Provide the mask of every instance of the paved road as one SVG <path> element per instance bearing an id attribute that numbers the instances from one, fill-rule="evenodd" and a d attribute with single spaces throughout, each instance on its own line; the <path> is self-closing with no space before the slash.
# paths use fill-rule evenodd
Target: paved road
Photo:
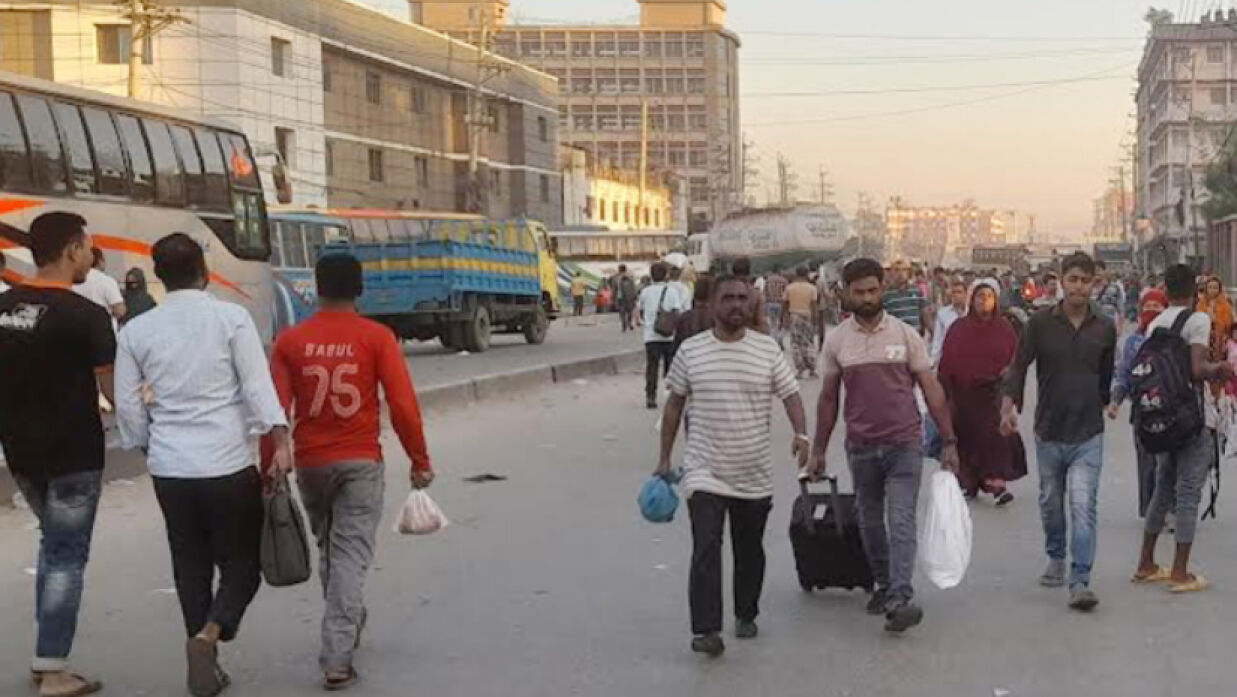
<path id="1" fill-rule="evenodd" d="M 1068 612 L 1064 592 L 1041 589 L 1034 582 L 1042 564 L 1033 477 L 1013 485 L 1020 499 L 1007 511 L 974 504 L 976 543 L 972 569 L 962 588 L 939 592 L 919 582 L 926 623 L 901 639 L 884 636 L 878 620 L 865 616 L 860 594 L 800 592 L 785 532 L 795 485 L 789 463 L 779 471 L 777 500 L 767 537 L 769 569 L 758 641 L 730 644 L 726 656 L 711 662 L 688 652 L 686 578 L 690 536 L 685 517 L 662 527 L 641 522 L 634 506 L 635 491 L 652 465 L 655 414 L 643 410 L 639 377 L 629 373 L 432 416 L 429 441 L 442 477 L 433 491 L 454 524 L 436 537 L 407 539 L 388 531 L 404 490 L 403 458 L 394 458 L 376 571 L 370 583 L 371 626 L 358 662 L 365 683 L 356 693 L 378 697 L 630 697 L 634 695 L 751 695 L 763 697 L 1068 697 L 1230 695 L 1237 675 L 1230 649 L 1237 613 L 1237 537 L 1232 524 L 1237 498 L 1226 495 L 1219 520 L 1200 529 L 1198 562 L 1216 586 L 1201 596 L 1171 597 L 1161 590 L 1131 587 L 1127 580 L 1140 533 L 1134 514 L 1133 456 L 1124 427 L 1112 428 L 1102 492 L 1100 550 L 1095 586 L 1104 603 L 1093 617 Z M 146 479 L 108 486 L 98 528 L 77 655 L 78 666 L 109 680 L 108 695 L 182 695 L 180 627 L 159 514 Z M 262 589 L 237 643 L 224 651 L 238 697 L 285 697 L 315 693 L 319 586 L 314 581 L 295 589 Z M 0 512 L 0 695 L 24 695 L 30 636 L 33 534 L 28 513 Z M 467 484 L 461 477 L 484 472 L 507 475 L 505 483 Z M 777 416 L 778 443 L 790 444 L 785 420 Z"/>

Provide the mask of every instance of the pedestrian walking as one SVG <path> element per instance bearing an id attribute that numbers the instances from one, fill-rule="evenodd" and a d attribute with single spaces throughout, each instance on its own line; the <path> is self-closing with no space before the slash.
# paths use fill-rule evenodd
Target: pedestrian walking
<path id="1" fill-rule="evenodd" d="M 218 663 L 218 644 L 235 639 L 244 615 L 260 584 L 260 540 L 263 521 L 262 482 L 257 466 L 257 435 L 270 434 L 275 444 L 274 471 L 285 473 L 292 469 L 291 441 L 286 418 L 275 390 L 259 334 L 248 312 L 240 306 L 218 300 L 205 292 L 209 274 L 201 245 L 183 233 L 176 233 L 158 240 L 152 250 L 156 274 L 168 292 L 164 303 L 130 322 L 121 333 L 116 368 L 117 421 L 125 448 L 144 450 L 157 498 L 165 520 L 177 593 L 186 629 L 187 683 L 194 697 L 213 697 L 231 682 Z"/>
<path id="2" fill-rule="evenodd" d="M 1038 398 L 1035 421 L 1040 488 L 1040 507 L 1048 564 L 1039 582 L 1046 587 L 1063 587 L 1067 581 L 1066 559 L 1067 517 L 1065 499 L 1068 490 L 1071 564 L 1068 574 L 1070 608 L 1085 612 L 1094 609 L 1099 601 L 1089 584 L 1095 556 L 1098 488 L 1103 461 L 1104 410 L 1110 400 L 1117 332 L 1112 321 L 1094 311 L 1091 300 L 1096 268 L 1090 256 L 1078 252 L 1062 261 L 1065 299 L 1033 315 L 1024 330 L 1004 387 L 1002 432 L 1009 436 L 1018 430 L 1018 415 L 1022 408 L 1027 371 L 1034 362 L 1038 380 Z"/>
<path id="3" fill-rule="evenodd" d="M 843 283 L 852 316 L 828 335 L 822 354 L 824 383 L 818 404 L 816 437 L 809 473 L 818 477 L 827 470 L 826 454 L 838 417 L 841 388 L 846 387 L 845 415 L 848 463 L 856 489 L 862 540 L 877 586 L 867 608 L 869 614 L 886 616 L 885 630 L 898 634 L 922 622 L 923 610 L 913 602 L 912 578 L 917 554 L 917 504 L 923 464 L 921 437 L 923 424 L 914 391 L 918 384 L 942 436 L 941 465 L 956 472 L 958 465 L 957 440 L 945 395 L 931 368 L 927 347 L 919 332 L 884 309 L 884 269 L 873 259 L 861 258 L 850 262 L 843 268 Z"/>
<path id="4" fill-rule="evenodd" d="M 1102 314 L 1114 322 L 1119 336 L 1122 332 L 1125 312 L 1126 295 L 1125 290 L 1119 279 L 1110 276 L 1106 264 L 1103 260 L 1096 260 L 1097 277 L 1094 289 L 1094 298 Z"/>
<path id="5" fill-rule="evenodd" d="M 766 276 L 763 289 L 765 305 L 766 322 L 770 335 L 781 346 L 784 326 L 785 294 L 789 284 L 788 278 L 781 274 L 780 268 L 775 266 L 772 272 Z"/>
<path id="6" fill-rule="evenodd" d="M 584 309 L 585 298 L 587 291 L 587 283 L 580 271 L 576 271 L 571 282 L 570 290 L 573 302 L 573 316 L 579 317 L 583 315 Z"/>
<path id="7" fill-rule="evenodd" d="M 1157 288 L 1151 288 L 1142 295 L 1141 306 L 1134 331 L 1126 338 L 1119 356 L 1119 365 L 1115 372 L 1107 413 L 1110 420 L 1116 420 L 1121 405 L 1130 395 L 1133 362 L 1148 335 L 1150 323 L 1169 306 L 1167 295 Z M 1140 518 L 1145 516 L 1155 488 L 1156 476 L 1156 458 L 1146 450 L 1139 439 L 1135 436 L 1134 443 L 1136 456 L 1138 489 L 1138 514 Z M 1130 423 L 1134 423 L 1132 411 Z"/>
<path id="8" fill-rule="evenodd" d="M 653 282 L 639 293 L 638 304 L 646 351 L 646 380 L 645 388 L 647 409 L 657 409 L 657 391 L 659 375 L 668 374 L 674 349 L 674 333 L 662 334 L 657 331 L 657 318 L 660 313 L 681 313 L 684 309 L 684 299 L 667 282 L 668 269 L 666 264 L 657 261 L 650 269 Z"/>
<path id="9" fill-rule="evenodd" d="M 144 271 L 136 267 L 129 270 L 125 277 L 125 286 L 123 294 L 123 300 L 126 308 L 125 323 L 154 308 L 157 304 L 153 297 L 148 290 L 148 286 Z"/>
<path id="10" fill-rule="evenodd" d="M 100 391 L 110 399 L 116 344 L 109 313 L 72 291 L 72 285 L 84 280 L 94 260 L 84 218 L 68 212 L 52 212 L 38 216 L 29 227 L 30 245 L 37 271 L 35 277 L 0 295 L 0 364 L 6 367 L 0 384 L 0 440 L 9 471 L 41 527 L 35 583 L 36 640 L 30 675 L 44 697 L 68 697 L 96 693 L 102 684 L 70 671 L 69 659 L 77 628 L 88 558 L 101 490 L 105 453 L 104 433 L 98 405 Z"/>
<path id="11" fill-rule="evenodd" d="M 83 281 L 74 285 L 74 291 L 108 311 L 117 322 L 125 318 L 127 311 L 119 284 L 105 272 L 106 259 L 102 251 L 97 247 L 92 250 L 93 262 L 91 269 Z"/>
<path id="12" fill-rule="evenodd" d="M 1213 360 L 1220 360 L 1225 354 L 1225 345 L 1234 322 L 1234 312 L 1232 304 L 1224 294 L 1222 284 L 1219 278 L 1213 276 L 1206 279 L 1196 310 L 1207 315 L 1211 322 L 1209 347 L 1211 351 L 1209 358 Z"/>
<path id="13" fill-rule="evenodd" d="M 618 274 L 615 284 L 615 302 L 620 314 L 621 332 L 634 331 L 635 326 L 633 321 L 633 317 L 638 295 L 635 282 L 628 271 L 626 265 L 620 264 L 618 268 Z"/>
<path id="14" fill-rule="evenodd" d="M 898 259 L 890 266 L 890 280 L 884 291 L 882 303 L 885 312 L 907 324 L 917 333 L 922 334 L 924 328 L 923 317 L 927 306 L 927 302 L 917 285 L 910 283 L 911 266 L 906 260 Z"/>
<path id="15" fill-rule="evenodd" d="M 1040 310 L 1057 307 L 1062 298 L 1062 294 L 1060 284 L 1060 280 L 1056 274 L 1050 272 L 1043 275 L 1042 283 L 1034 291 L 1037 295 L 1032 303 L 1034 310 Z"/>
<path id="16" fill-rule="evenodd" d="M 667 282 L 679 295 L 684 301 L 683 311 L 686 312 L 692 308 L 694 295 L 692 289 L 683 279 L 683 270 L 687 262 L 683 255 L 667 255 L 674 258 L 663 261 L 667 264 L 668 274 Z"/>
<path id="17" fill-rule="evenodd" d="M 1197 431 L 1167 452 L 1157 454 L 1157 482 L 1146 516 L 1141 554 L 1133 580 L 1137 583 L 1167 582 L 1171 592 L 1180 594 L 1205 590 L 1210 584 L 1202 575 L 1191 572 L 1189 565 L 1199 514 L 1199 506 L 1215 451 L 1214 433 L 1199 420 Z M 1178 264 L 1166 269 L 1165 278 L 1169 306 L 1148 325 L 1148 333 L 1167 332 L 1179 335 L 1189 346 L 1190 371 L 1200 404 L 1203 396 L 1201 390 L 1204 381 L 1220 382 L 1232 378 L 1233 372 L 1227 362 L 1210 360 L 1212 317 L 1193 309 L 1196 294 L 1193 273 L 1189 266 Z M 1176 512 L 1175 535 L 1176 545 L 1172 569 L 1163 569 L 1155 562 L 1155 548 L 1169 511 Z"/>
<path id="18" fill-rule="evenodd" d="M 321 626 L 320 662 L 326 690 L 338 690 L 353 685 L 359 677 L 352 661 L 368 616 L 362 588 L 373 559 L 377 532 L 383 510 L 385 464 L 381 445 L 379 387 L 389 408 L 394 429 L 411 463 L 410 477 L 413 488 L 427 488 L 434 479 L 418 403 L 401 348 L 389 328 L 358 315 L 354 306 L 363 289 L 362 267 L 353 256 L 332 253 L 318 260 L 315 273 L 320 309 L 307 321 L 282 333 L 272 355 L 272 370 L 280 400 L 296 427 L 294 433 L 297 480 L 312 529 L 318 541 L 320 577 L 326 606 Z"/>
<path id="19" fill-rule="evenodd" d="M 713 286 L 712 277 L 708 274 L 702 274 L 697 278 L 694 289 L 693 307 L 681 316 L 677 324 L 674 342 L 674 352 L 677 356 L 677 351 L 686 340 L 701 333 L 713 330 L 716 320 L 713 312 L 711 295 Z"/>
<path id="20" fill-rule="evenodd" d="M 950 282 L 949 291 L 947 297 L 948 303 L 940 308 L 936 314 L 935 324 L 931 337 L 930 357 L 934 367 L 939 365 L 944 344 L 948 331 L 955 322 L 967 313 L 969 290 L 960 276 Z"/>
<path id="21" fill-rule="evenodd" d="M 714 329 L 684 341 L 675 359 L 669 380 L 671 392 L 662 421 L 660 459 L 654 474 L 664 476 L 671 470 L 671 455 L 685 409 L 691 424 L 683 460 L 685 472 L 681 485 L 687 496 L 693 541 L 689 589 L 693 651 L 713 656 L 723 653 L 722 542 L 724 523 L 729 515 L 734 561 L 735 637 L 750 640 L 759 634 L 756 622 L 765 572 L 764 531 L 772 505 L 773 485 L 772 407 L 774 398 L 782 402 L 795 434 L 790 448 L 800 469 L 807 463 L 810 440 L 806 434 L 806 419 L 797 383 L 781 349 L 770 337 L 747 329 L 751 288 L 745 281 L 725 276 L 713 284 Z"/>
<path id="22" fill-rule="evenodd" d="M 1017 338 L 1014 330 L 1002 315 L 999 301 L 1001 286 L 994 278 L 980 279 L 971 289 L 968 312 L 953 324 L 944 343 L 938 374 L 952 409 L 960 463 L 958 478 L 967 496 L 974 499 L 981 491 L 992 495 L 998 506 L 1007 506 L 1015 497 L 1007 488 L 1008 483 L 1023 478 L 1028 472 L 1023 442 L 1017 433 L 1007 435 L 1001 434 L 1001 384 L 1016 350 Z"/>
<path id="23" fill-rule="evenodd" d="M 805 374 L 813 378 L 817 377 L 817 357 L 815 321 L 818 313 L 819 295 L 816 286 L 808 280 L 808 267 L 801 267 L 796 270 L 796 280 L 789 285 L 786 291 L 786 316 L 790 331 L 793 362 L 797 377 L 802 379 Z"/>

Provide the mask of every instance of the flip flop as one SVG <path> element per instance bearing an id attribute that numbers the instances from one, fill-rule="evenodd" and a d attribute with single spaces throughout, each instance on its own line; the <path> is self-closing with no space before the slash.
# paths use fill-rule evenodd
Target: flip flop
<path id="1" fill-rule="evenodd" d="M 49 692 L 41 688 L 39 693 L 41 697 L 82 697 L 97 693 L 104 687 L 100 681 L 92 681 L 78 674 L 70 673 L 69 677 L 79 682 L 78 686 L 66 692 Z"/>
<path id="2" fill-rule="evenodd" d="M 1183 583 L 1173 583 L 1168 589 L 1170 593 L 1177 594 L 1199 592 L 1209 588 L 1209 583 L 1202 575 L 1194 574 L 1190 580 Z"/>
<path id="3" fill-rule="evenodd" d="M 357 683 L 359 677 L 354 667 L 349 666 L 344 677 L 332 677 L 329 673 L 324 677 L 323 688 L 327 691 L 338 691 L 350 688 Z"/>
<path id="4" fill-rule="evenodd" d="M 1171 571 L 1166 568 L 1157 566 L 1150 574 L 1136 573 L 1131 577 L 1131 582 L 1135 584 L 1154 584 L 1169 581 L 1171 577 Z"/>

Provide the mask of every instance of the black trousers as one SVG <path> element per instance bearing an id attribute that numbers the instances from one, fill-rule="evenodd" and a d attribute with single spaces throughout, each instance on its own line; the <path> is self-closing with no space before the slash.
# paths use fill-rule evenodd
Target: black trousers
<path id="1" fill-rule="evenodd" d="M 584 296 L 573 296 L 573 316 L 582 316 L 584 309 Z"/>
<path id="2" fill-rule="evenodd" d="M 176 587 L 188 636 L 197 635 L 209 621 L 221 626 L 221 640 L 230 641 L 235 637 L 246 609 L 256 594 L 261 582 L 260 541 L 264 514 L 261 479 L 256 468 L 251 467 L 229 476 L 206 479 L 153 478 L 155 492 L 165 519 Z M 219 572 L 218 588 L 214 583 L 216 567 Z"/>
<path id="3" fill-rule="evenodd" d="M 726 516 L 729 512 L 734 571 L 733 583 L 735 616 L 743 621 L 756 620 L 765 572 L 766 560 L 763 544 L 763 536 L 772 504 L 772 498 L 751 500 L 719 496 L 703 492 L 694 492 L 688 501 L 693 537 L 693 548 L 689 586 L 689 600 L 693 635 L 721 632 L 723 621 L 722 579 L 722 538 Z"/>
<path id="4" fill-rule="evenodd" d="M 656 400 L 659 374 L 659 363 L 662 367 L 660 373 L 663 377 L 669 372 L 674 353 L 674 341 L 651 341 L 645 343 L 646 349 L 646 397 L 651 400 Z"/>

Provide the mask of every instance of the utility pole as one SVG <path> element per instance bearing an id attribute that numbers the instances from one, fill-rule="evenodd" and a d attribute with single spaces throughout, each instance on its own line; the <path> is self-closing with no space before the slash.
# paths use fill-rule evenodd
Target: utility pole
<path id="1" fill-rule="evenodd" d="M 151 39 L 160 32 L 175 24 L 190 22 L 177 10 L 169 10 L 160 6 L 156 0 L 113 0 L 114 4 L 122 8 L 124 12 L 123 16 L 130 21 L 130 44 L 127 95 L 131 98 L 140 98 L 141 79 L 140 72 L 144 54 L 142 49 L 147 39 Z"/>
<path id="2" fill-rule="evenodd" d="M 1129 214 L 1129 202 L 1127 199 L 1125 168 L 1124 163 L 1118 167 L 1118 182 L 1120 198 L 1122 228 L 1122 241 L 1128 243 L 1131 237 Z"/>
<path id="3" fill-rule="evenodd" d="M 833 195 L 833 186 L 828 181 L 829 173 L 822 164 L 819 168 L 818 198 L 821 205 L 826 205 L 830 203 Z"/>
<path id="4" fill-rule="evenodd" d="M 468 184 L 466 190 L 467 212 L 489 215 L 488 184 L 480 174 L 480 159 L 481 143 L 484 132 L 493 125 L 493 118 L 488 114 L 487 103 L 484 86 L 490 79 L 509 70 L 509 66 L 491 53 L 489 46 L 492 40 L 492 17 L 488 11 L 482 10 L 477 17 L 480 41 L 476 44 L 478 50 L 475 81 L 468 94 L 466 120 L 469 136 Z"/>
<path id="5" fill-rule="evenodd" d="M 793 200 L 793 195 L 797 188 L 795 182 L 796 176 L 791 170 L 789 161 L 779 153 L 777 161 L 779 202 L 782 206 L 786 207 L 790 206 Z"/>
<path id="6" fill-rule="evenodd" d="M 742 143 L 742 178 L 741 191 L 744 199 L 743 203 L 744 207 L 755 205 L 756 194 L 752 193 L 760 187 L 759 177 L 760 173 L 759 160 L 755 152 L 756 148 L 755 142 L 748 139 L 744 136 Z"/>
<path id="7" fill-rule="evenodd" d="M 1186 174 L 1186 186 L 1182 194 L 1184 204 L 1188 206 L 1189 231 L 1193 240 L 1193 254 L 1196 264 L 1196 271 L 1201 271 L 1201 245 L 1195 219 L 1193 158 L 1194 136 L 1195 91 L 1197 87 L 1197 53 L 1191 48 L 1190 55 L 1190 87 L 1188 101 L 1187 127 Z"/>
<path id="8" fill-rule="evenodd" d="M 647 186 L 648 152 L 649 139 L 648 134 L 648 120 L 649 112 L 647 99 L 641 98 L 640 127 L 639 179 L 638 211 L 642 211 L 644 206 Z M 638 217 L 642 214 L 638 212 Z"/>

